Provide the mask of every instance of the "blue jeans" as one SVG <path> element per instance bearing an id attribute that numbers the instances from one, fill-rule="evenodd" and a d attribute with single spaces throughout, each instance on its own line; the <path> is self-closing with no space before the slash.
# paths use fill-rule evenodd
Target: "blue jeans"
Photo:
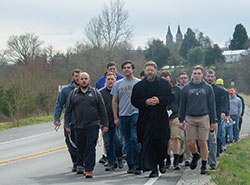
<path id="1" fill-rule="evenodd" d="M 224 125 L 223 127 L 224 122 L 221 118 L 219 120 L 218 118 L 218 123 L 217 138 L 217 152 L 216 156 L 218 157 L 221 151 L 221 147 L 222 148 L 225 137 L 224 134 Z"/>
<path id="2" fill-rule="evenodd" d="M 115 166 L 116 156 L 118 160 L 121 160 L 122 156 L 122 143 L 121 138 L 118 137 L 117 133 L 117 129 L 121 129 L 118 127 L 110 127 L 108 131 L 109 132 L 104 133 L 103 136 L 105 147 L 107 155 L 107 158 L 109 166 Z"/>
<path id="3" fill-rule="evenodd" d="M 239 118 L 241 117 L 234 115 L 232 115 L 230 116 L 233 121 L 235 121 L 235 124 L 233 126 L 233 137 L 236 142 L 239 138 Z"/>
<path id="4" fill-rule="evenodd" d="M 120 127 L 122 135 L 124 139 L 125 145 L 125 150 L 127 158 L 127 163 L 129 166 L 133 166 L 134 168 L 138 168 L 139 166 L 139 158 L 140 146 L 137 141 L 137 136 L 136 125 L 138 117 L 138 115 L 137 113 L 130 116 L 121 116 L 119 117 L 120 123 Z"/>

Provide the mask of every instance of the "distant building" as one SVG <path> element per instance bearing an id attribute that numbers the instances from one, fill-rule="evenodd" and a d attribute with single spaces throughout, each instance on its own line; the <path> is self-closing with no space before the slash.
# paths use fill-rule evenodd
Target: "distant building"
<path id="1" fill-rule="evenodd" d="M 181 46 L 183 41 L 183 37 L 180 27 L 180 25 L 178 25 L 177 34 L 176 32 L 175 42 L 174 42 L 172 33 L 171 32 L 170 26 L 168 26 L 168 29 L 166 37 L 166 45 L 169 49 L 174 50 L 180 51 L 179 50 Z"/>
<path id="2" fill-rule="evenodd" d="M 237 62 L 241 60 L 242 58 L 247 56 L 248 54 L 249 56 L 250 48 L 247 50 L 227 50 L 222 52 L 224 53 L 222 53 L 225 57 L 225 61 L 228 62 Z"/>

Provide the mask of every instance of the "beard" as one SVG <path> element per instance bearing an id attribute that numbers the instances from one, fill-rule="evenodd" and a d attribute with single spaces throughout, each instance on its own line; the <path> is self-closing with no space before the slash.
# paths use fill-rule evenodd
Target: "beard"
<path id="1" fill-rule="evenodd" d="M 80 87 L 83 89 L 87 89 L 89 86 L 89 84 L 82 85 L 81 83 Z"/>
<path id="2" fill-rule="evenodd" d="M 155 74 L 148 74 L 147 76 L 146 74 L 146 79 L 149 81 L 154 81 L 157 75 Z"/>
<path id="3" fill-rule="evenodd" d="M 73 83 L 77 86 L 79 86 L 79 84 L 75 79 L 71 81 L 73 82 L 71 83 Z"/>

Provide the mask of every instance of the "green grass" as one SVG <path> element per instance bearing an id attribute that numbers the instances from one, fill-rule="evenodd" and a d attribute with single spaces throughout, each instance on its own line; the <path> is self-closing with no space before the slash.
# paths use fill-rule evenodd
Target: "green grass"
<path id="1" fill-rule="evenodd" d="M 228 146 L 227 151 L 226 151 L 223 156 L 222 154 L 218 160 L 218 165 L 217 170 L 209 173 L 212 177 L 212 181 L 219 185 L 245 185 L 250 184 L 250 136 L 246 138 L 241 140 L 237 143 L 230 146 Z"/>
<path id="2" fill-rule="evenodd" d="M 48 115 L 50 116 L 39 116 L 23 119 L 21 119 L 15 122 L 6 122 L 0 123 L 0 130 L 3 130 L 16 127 L 20 127 L 28 125 L 39 124 L 37 123 L 52 122 L 53 120 L 53 115 Z"/>

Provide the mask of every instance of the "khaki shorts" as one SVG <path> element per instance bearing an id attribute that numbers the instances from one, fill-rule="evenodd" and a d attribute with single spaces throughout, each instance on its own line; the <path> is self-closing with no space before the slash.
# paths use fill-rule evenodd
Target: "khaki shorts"
<path id="1" fill-rule="evenodd" d="M 192 140 L 208 140 L 208 138 L 210 127 L 210 120 L 208 115 L 200 116 L 201 117 L 196 117 L 188 116 L 188 114 L 185 118 L 186 124 L 186 137 L 187 141 Z"/>
<path id="2" fill-rule="evenodd" d="M 171 132 L 171 139 L 176 138 L 180 139 L 182 136 L 183 134 L 184 136 L 184 131 L 180 129 L 180 123 L 178 119 L 178 118 L 173 119 L 175 120 L 169 121 L 169 124 Z"/>

